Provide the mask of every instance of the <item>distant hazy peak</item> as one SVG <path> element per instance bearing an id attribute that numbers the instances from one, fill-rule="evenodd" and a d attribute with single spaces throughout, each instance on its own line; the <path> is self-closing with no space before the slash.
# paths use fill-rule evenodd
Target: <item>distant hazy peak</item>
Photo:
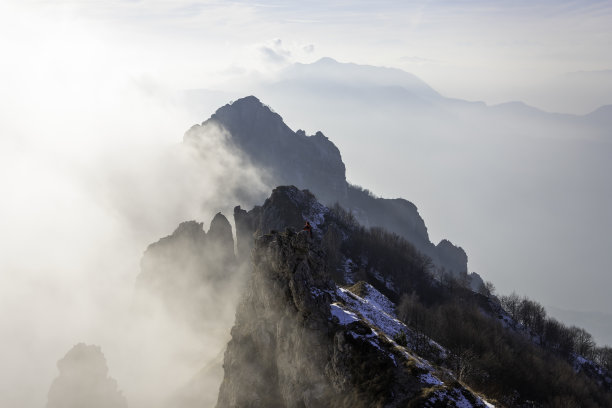
<path id="1" fill-rule="evenodd" d="M 610 129 L 612 126 L 612 105 L 605 105 L 598 108 L 592 112 L 584 116 L 585 120 L 591 121 L 598 124 L 604 128 L 602 129 Z M 609 135 L 610 133 L 609 131 L 603 130 Z"/>
<path id="2" fill-rule="evenodd" d="M 338 83 L 350 84 L 357 87 L 366 86 L 400 87 L 417 94 L 422 97 L 437 98 L 442 96 L 425 82 L 413 74 L 397 68 L 383 67 L 341 62 L 328 57 L 324 57 L 311 64 L 295 63 L 282 71 L 281 77 L 286 79 L 297 78 L 308 81 L 316 80 L 321 81 L 328 81 L 332 80 Z"/>
<path id="3" fill-rule="evenodd" d="M 327 65 L 336 64 L 340 64 L 340 62 L 330 57 L 323 57 L 313 63 L 313 65 L 319 64 L 320 65 L 329 64 Z"/>

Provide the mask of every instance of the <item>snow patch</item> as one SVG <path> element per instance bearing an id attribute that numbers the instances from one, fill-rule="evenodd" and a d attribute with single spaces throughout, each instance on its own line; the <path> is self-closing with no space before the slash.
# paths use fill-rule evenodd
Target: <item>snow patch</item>
<path id="1" fill-rule="evenodd" d="M 373 306 L 378 308 L 384 312 L 391 317 L 396 318 L 395 309 L 395 304 L 389 300 L 386 296 L 381 293 L 369 284 L 366 284 L 367 290 L 367 294 L 362 298 L 367 302 Z"/>
<path id="2" fill-rule="evenodd" d="M 426 383 L 432 385 L 443 385 L 444 383 L 429 372 L 425 374 L 421 374 L 419 377 L 419 380 L 424 383 Z"/>
<path id="3" fill-rule="evenodd" d="M 314 229 L 318 229 L 320 225 L 324 223 L 325 217 L 329 212 L 328 208 L 316 201 L 315 201 L 308 206 L 308 211 L 302 215 L 304 219 L 308 220 L 313 228 Z"/>
<path id="4" fill-rule="evenodd" d="M 354 322 L 359 320 L 355 313 L 342 308 L 341 306 L 336 303 L 330 304 L 330 311 L 333 317 L 336 317 L 341 325 L 347 325 Z"/>
<path id="5" fill-rule="evenodd" d="M 388 336 L 392 338 L 400 332 L 403 331 L 409 332 L 408 328 L 401 322 L 395 318 L 394 314 L 389 314 L 380 306 L 379 302 L 388 308 L 389 304 L 393 305 L 388 299 L 384 300 L 379 297 L 385 297 L 378 292 L 378 295 L 374 295 L 371 300 L 364 299 L 343 288 L 338 288 L 337 293 L 338 297 L 342 299 L 348 307 L 359 313 L 363 316 L 367 323 L 378 327 Z M 368 285 L 368 293 L 376 290 Z"/>
<path id="6" fill-rule="evenodd" d="M 602 377 L 606 375 L 602 367 L 593 361 L 582 356 L 581 355 L 573 354 L 574 358 L 574 371 L 579 372 L 587 367 L 587 368 L 592 370 Z M 607 383 L 608 382 L 606 378 Z"/>
<path id="7" fill-rule="evenodd" d="M 344 303 L 346 307 L 361 315 L 368 324 L 380 328 L 389 341 L 395 344 L 394 338 L 401 332 L 406 333 L 409 348 L 413 348 L 412 342 L 414 334 L 407 326 L 396 318 L 395 311 L 395 305 L 384 295 L 368 284 L 366 284 L 366 294 L 363 298 L 343 288 L 338 288 L 336 294 Z M 428 342 L 431 346 L 439 350 L 439 354 L 442 359 L 447 358 L 448 354 L 444 348 L 429 338 Z M 409 357 L 418 360 L 420 360 L 414 356 Z"/>

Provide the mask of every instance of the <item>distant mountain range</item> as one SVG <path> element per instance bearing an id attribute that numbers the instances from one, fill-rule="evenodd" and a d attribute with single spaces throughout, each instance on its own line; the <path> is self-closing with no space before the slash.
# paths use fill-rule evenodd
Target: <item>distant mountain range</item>
<path id="1" fill-rule="evenodd" d="M 283 106 L 284 113 L 300 110 L 316 123 L 322 117 L 327 117 L 331 106 L 336 117 L 356 106 L 369 106 L 373 113 L 382 110 L 402 111 L 405 119 L 424 114 L 432 114 L 461 121 L 465 119 L 456 115 L 463 115 L 468 112 L 481 118 L 491 115 L 498 120 L 500 113 L 550 124 L 559 121 L 579 127 L 585 126 L 596 132 L 602 126 L 608 126 L 608 134 L 612 123 L 612 104 L 603 106 L 586 115 L 578 115 L 547 112 L 518 101 L 513 101 L 490 106 L 480 101 L 470 101 L 454 98 L 445 97 L 417 76 L 399 69 L 339 62 L 331 58 L 326 57 L 310 64 L 295 63 L 280 71 L 273 79 L 265 80 L 259 79 L 245 80 L 247 85 L 236 91 L 189 90 L 184 92 L 184 96 L 188 98 L 189 104 L 196 107 L 204 101 L 214 101 L 221 105 L 225 100 L 238 98 L 249 92 L 257 95 L 272 106 Z"/>

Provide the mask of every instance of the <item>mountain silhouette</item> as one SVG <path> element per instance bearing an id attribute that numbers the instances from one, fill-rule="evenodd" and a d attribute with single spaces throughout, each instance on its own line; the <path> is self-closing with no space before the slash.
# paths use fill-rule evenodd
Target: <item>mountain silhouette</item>
<path id="1" fill-rule="evenodd" d="M 362 224 L 369 227 L 381 227 L 402 236 L 431 258 L 439 274 L 447 273 L 457 277 L 466 277 L 473 281 L 472 285 L 476 291 L 482 284 L 481 278 L 475 274 L 467 275 L 467 256 L 463 250 L 446 240 L 437 245 L 430 242 L 426 226 L 414 204 L 402 198 L 390 199 L 376 197 L 368 191 L 347 182 L 345 166 L 338 148 L 320 131 L 309 137 L 303 130 L 293 131 L 283 121 L 282 117 L 254 96 L 248 96 L 237 100 L 220 108 L 206 121 L 189 129 L 184 136 L 185 143 L 197 146 L 207 134 L 205 130 L 211 126 L 221 127 L 229 132 L 229 141 L 257 167 L 265 170 L 268 185 L 293 185 L 311 190 L 323 204 L 330 205 L 337 203 L 351 211 Z"/>

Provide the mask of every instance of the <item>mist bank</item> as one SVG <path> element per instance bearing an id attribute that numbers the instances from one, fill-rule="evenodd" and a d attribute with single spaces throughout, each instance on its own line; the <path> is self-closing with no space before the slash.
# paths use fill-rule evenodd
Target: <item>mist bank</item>
<path id="1" fill-rule="evenodd" d="M 208 223 L 218 211 L 231 214 L 232 206 L 249 196 L 261 197 L 269 191 L 254 168 L 226 144 L 227 135 L 217 129 L 210 129 L 205 150 L 196 150 L 181 143 L 182 134 L 192 124 L 183 108 L 164 92 L 154 92 L 138 81 L 113 79 L 108 82 L 93 83 L 75 78 L 77 84 L 61 98 L 53 98 L 48 86 L 38 81 L 40 96 L 36 98 L 27 92 L 17 95 L 0 124 L 3 148 L 0 152 L 0 177 L 4 198 L 0 204 L 0 221 L 3 227 L 3 250 L 0 259 L 0 338 L 4 346 L 0 352 L 3 368 L 0 372 L 0 406 L 44 407 L 51 382 L 57 375 L 56 362 L 77 343 L 95 344 L 102 348 L 112 374 L 136 408 L 139 396 L 152 397 L 151 384 L 169 384 L 156 389 L 165 393 L 170 386 L 192 377 L 201 367 L 202 359 L 215 358 L 226 342 L 225 338 L 197 340 L 192 332 L 178 326 L 171 315 L 160 312 L 136 324 L 129 312 L 132 305 L 134 285 L 143 253 L 149 244 L 173 232 L 181 221 L 196 219 Z M 166 373 L 150 381 L 152 373 Z M 218 318 L 231 320 L 232 313 Z M 167 365 L 176 365 L 176 370 L 168 369 Z M 228 173 L 228 165 L 236 170 Z"/>

